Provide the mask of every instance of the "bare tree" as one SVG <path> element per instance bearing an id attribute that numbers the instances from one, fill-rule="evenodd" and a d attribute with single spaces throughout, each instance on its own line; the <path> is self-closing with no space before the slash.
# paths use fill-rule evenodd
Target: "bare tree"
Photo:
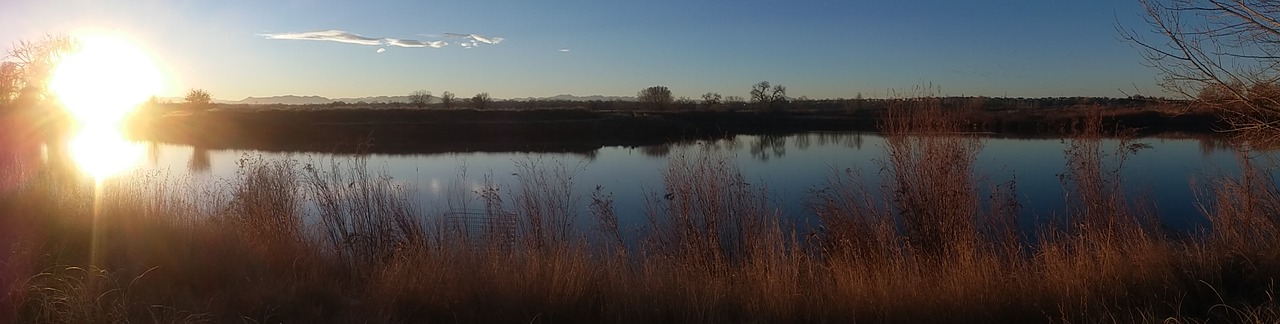
<path id="1" fill-rule="evenodd" d="M 422 90 L 418 90 L 411 93 L 408 97 L 411 104 L 418 108 L 425 108 L 430 102 L 433 96 L 430 91 Z"/>
<path id="2" fill-rule="evenodd" d="M 452 108 L 456 98 L 455 94 L 449 91 L 444 91 L 440 97 L 442 103 L 443 109 L 450 109 Z"/>
<path id="3" fill-rule="evenodd" d="M 705 109 L 715 109 L 720 107 L 722 100 L 722 96 L 717 93 L 709 92 L 702 95 L 702 104 Z"/>
<path id="4" fill-rule="evenodd" d="M 15 60 L 11 66 L 4 69 L 13 69 L 5 72 L 17 76 L 17 80 L 12 83 L 15 89 L 11 89 L 9 95 L 14 91 L 18 92 L 16 100 L 33 104 L 37 103 L 46 97 L 48 84 L 53 68 L 63 55 L 75 49 L 76 43 L 71 37 L 63 35 L 47 35 L 40 39 L 32 41 L 26 40 L 19 41 L 7 53 L 9 57 Z"/>
<path id="5" fill-rule="evenodd" d="M 1257 135 L 1259 131 L 1271 134 L 1280 131 L 1280 99 L 1272 89 L 1280 78 L 1280 2 L 1259 0 L 1137 0 L 1146 8 L 1145 22 L 1152 32 L 1161 35 L 1157 40 L 1147 39 L 1131 28 L 1119 27 L 1123 38 L 1135 44 L 1142 50 L 1148 65 L 1158 70 L 1162 77 L 1160 84 L 1164 89 L 1212 108 L 1223 116 L 1239 135 Z M 1253 138 L 1277 138 L 1273 135 Z"/>
<path id="6" fill-rule="evenodd" d="M 784 108 L 788 100 L 786 94 L 786 88 L 781 85 L 772 85 L 767 81 L 761 81 L 753 86 L 750 92 L 752 103 L 756 104 L 757 109 L 764 111 L 776 111 Z"/>
<path id="7" fill-rule="evenodd" d="M 211 95 L 206 91 L 202 89 L 192 89 L 185 95 L 185 105 L 189 110 L 198 111 L 204 111 L 208 109 L 212 101 Z"/>
<path id="8" fill-rule="evenodd" d="M 750 93 L 750 97 L 751 102 L 759 104 L 766 104 L 771 101 L 771 96 L 770 98 L 769 91 L 772 85 L 767 81 L 762 81 L 752 86 Z"/>
<path id="9" fill-rule="evenodd" d="M 0 107 L 9 105 L 17 96 L 23 84 L 21 76 L 21 73 L 16 62 L 0 62 Z"/>
<path id="10" fill-rule="evenodd" d="M 786 93 L 786 87 L 780 84 L 774 86 L 771 92 L 771 97 L 772 107 L 775 109 L 783 109 L 790 103 L 790 99 L 788 97 Z"/>
<path id="11" fill-rule="evenodd" d="M 637 94 L 637 98 L 643 108 L 651 110 L 666 110 L 674 103 L 675 99 L 670 91 L 671 90 L 664 86 L 652 86 L 642 90 Z"/>
<path id="12" fill-rule="evenodd" d="M 471 98 L 471 104 L 474 109 L 481 110 L 485 109 L 491 104 L 492 100 L 487 92 L 483 92 L 477 94 Z"/>
<path id="13" fill-rule="evenodd" d="M 673 106 L 675 110 L 693 110 L 697 109 L 698 101 L 688 97 L 682 96 L 676 99 Z"/>

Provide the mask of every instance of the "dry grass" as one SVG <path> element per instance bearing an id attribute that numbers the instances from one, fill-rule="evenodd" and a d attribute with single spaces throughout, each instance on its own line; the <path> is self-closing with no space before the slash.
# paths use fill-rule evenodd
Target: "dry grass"
<path id="1" fill-rule="evenodd" d="M 822 227 L 802 233 L 771 202 L 767 189 L 746 180 L 730 157 L 695 150 L 671 152 L 661 189 L 648 197 L 648 224 L 639 229 L 620 228 L 611 193 L 600 187 L 585 198 L 575 179 L 579 166 L 557 162 L 523 161 L 513 190 L 488 181 L 478 192 L 460 191 L 455 197 L 475 196 L 483 201 L 483 215 L 513 218 L 515 237 L 464 242 L 449 239 L 450 223 L 411 203 L 408 189 L 371 170 L 363 160 L 300 163 L 244 158 L 237 176 L 215 187 L 191 187 L 181 180 L 146 174 L 94 187 L 50 169 L 32 173 L 0 196 L 0 322 L 588 322 L 1133 322 L 1194 323 L 1212 321 L 1269 322 L 1280 320 L 1273 282 L 1280 273 L 1280 196 L 1275 179 L 1254 157 L 1241 153 L 1242 173 L 1211 177 L 1201 188 L 1203 209 L 1213 226 L 1197 239 L 1170 237 L 1155 228 L 1124 185 L 1123 162 L 1142 146 L 1105 138 L 1100 117 L 1083 120 L 1067 143 L 1063 182 L 1069 207 L 1063 222 L 1028 233 L 1019 231 L 1016 182 L 991 183 L 973 167 L 983 141 L 966 131 L 963 112 L 941 110 L 929 99 L 902 102 L 882 125 L 887 140 L 877 179 L 852 169 L 837 172 L 812 201 Z"/>

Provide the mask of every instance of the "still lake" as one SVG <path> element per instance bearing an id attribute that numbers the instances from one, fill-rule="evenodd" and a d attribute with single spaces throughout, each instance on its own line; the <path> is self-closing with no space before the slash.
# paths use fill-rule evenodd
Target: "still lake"
<path id="1" fill-rule="evenodd" d="M 783 215 L 803 225 L 815 221 L 805 202 L 813 189 L 821 188 L 835 173 L 850 168 L 860 169 L 868 179 L 879 179 L 886 144 L 883 137 L 871 133 L 817 132 L 786 135 L 740 135 L 727 139 L 676 142 L 657 146 L 631 147 L 605 147 L 586 153 L 470 152 L 422 155 L 366 155 L 368 169 L 385 174 L 410 188 L 420 210 L 429 214 L 445 210 L 452 198 L 456 209 L 458 192 L 470 193 L 481 186 L 487 174 L 508 193 L 516 184 L 517 162 L 562 163 L 580 171 L 574 179 L 576 193 L 585 198 L 598 186 L 614 195 L 617 212 L 624 227 L 645 224 L 645 196 L 663 191 L 662 174 L 672 156 L 685 152 L 714 152 L 730 155 L 747 181 L 768 189 L 773 204 Z M 1193 178 L 1204 184 L 1210 175 L 1239 172 L 1237 154 L 1220 139 L 1203 137 L 1151 137 L 1137 140 L 1151 146 L 1128 159 L 1123 170 L 1125 186 L 1145 206 L 1152 208 L 1169 229 L 1184 230 L 1207 224 L 1199 210 Z M 1021 224 L 1033 224 L 1064 213 L 1064 187 L 1058 175 L 1065 171 L 1064 140 L 1056 138 L 1016 138 L 986 137 L 976 162 L 979 175 L 996 184 L 1016 178 L 1018 196 L 1023 207 Z M 198 184 L 216 186 L 220 179 L 234 179 L 239 159 L 258 155 L 266 159 L 293 159 L 302 164 L 335 161 L 349 163 L 350 156 L 335 156 L 323 153 L 288 153 L 230 150 L 203 150 L 188 146 L 153 144 L 135 171 L 182 175 Z M 582 219 L 588 219 L 585 210 L 587 199 L 582 199 Z M 1264 157 L 1275 157 L 1276 153 L 1264 153 Z"/>

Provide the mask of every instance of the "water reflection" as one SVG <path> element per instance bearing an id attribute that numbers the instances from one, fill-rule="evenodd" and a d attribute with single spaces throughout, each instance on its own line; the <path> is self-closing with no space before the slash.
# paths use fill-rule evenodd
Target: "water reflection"
<path id="1" fill-rule="evenodd" d="M 202 146 L 195 146 L 192 151 L 192 155 L 188 165 L 189 170 L 194 173 L 209 173 L 211 170 L 211 162 L 209 150 Z"/>
<path id="2" fill-rule="evenodd" d="M 110 127 L 86 127 L 81 129 L 70 140 L 68 147 L 75 165 L 79 170 L 92 177 L 99 180 L 113 176 L 137 166 L 142 160 L 145 155 L 145 146 L 141 143 L 133 142 L 125 138 L 118 128 Z"/>
<path id="3" fill-rule="evenodd" d="M 640 148 L 641 153 L 646 156 L 653 157 L 665 157 L 669 155 L 672 149 L 673 143 L 664 143 L 664 144 L 645 146 Z"/>
<path id="4" fill-rule="evenodd" d="M 1202 156 L 1207 157 L 1216 152 L 1222 151 L 1233 150 L 1235 149 L 1235 145 L 1231 143 L 1230 139 L 1224 136 L 1199 136 L 1197 139 L 1201 152 Z"/>
<path id="5" fill-rule="evenodd" d="M 835 132 L 817 132 L 819 133 L 745 135 L 731 138 L 710 140 L 674 141 L 657 145 L 642 146 L 638 149 L 643 155 L 651 157 L 666 157 L 679 148 L 697 146 L 704 152 L 735 152 L 741 150 L 745 143 L 748 149 L 747 153 L 757 160 L 766 162 L 772 159 L 780 159 L 786 156 L 788 148 L 804 151 L 814 147 L 842 146 L 860 151 L 864 142 L 863 133 Z"/>
<path id="6" fill-rule="evenodd" d="M 802 134 L 794 137 L 794 144 L 796 148 L 801 150 L 805 150 L 809 148 L 811 144 L 811 134 Z"/>
<path id="7" fill-rule="evenodd" d="M 816 132 L 782 136 L 740 135 L 728 138 L 688 140 L 658 145 L 636 147 L 608 146 L 595 150 L 581 179 L 579 189 L 602 187 L 615 195 L 618 215 L 623 223 L 644 226 L 647 194 L 663 185 L 661 174 L 668 166 L 668 157 L 699 152 L 725 153 L 732 155 L 746 177 L 766 185 L 781 212 L 807 222 L 812 214 L 806 204 L 811 189 L 819 188 L 831 179 L 833 170 L 863 169 L 874 182 L 878 159 L 884 159 L 884 137 L 869 133 Z M 1153 211 L 1171 229 L 1188 229 L 1204 223 L 1189 178 L 1208 173 L 1230 173 L 1238 169 L 1227 142 L 1210 137 L 1178 136 L 1143 138 L 1155 148 L 1135 155 L 1124 172 L 1127 193 L 1150 196 Z M 581 153 L 495 152 L 467 152 L 393 155 L 370 155 L 368 165 L 373 170 L 386 170 L 391 177 L 419 190 L 412 201 L 423 206 L 449 208 L 454 193 L 469 194 L 488 178 L 465 175 L 465 170 L 479 170 L 497 184 L 513 185 L 519 172 L 512 163 L 529 158 L 561 158 L 573 161 L 581 159 Z M 984 136 L 985 145 L 976 162 L 979 174 L 997 184 L 1016 179 L 1019 201 L 1024 207 L 1021 222 L 1033 227 L 1065 212 L 1063 185 L 1058 175 L 1065 169 L 1064 144 L 1059 138 L 1029 138 Z M 213 149 L 161 144 L 161 155 L 141 170 L 190 170 L 209 174 L 205 179 L 236 178 L 235 162 L 246 154 L 261 155 L 268 159 L 344 159 L 342 154 L 274 152 Z M 457 188 L 451 187 L 449 179 L 459 179 Z M 1202 154 L 1206 148 L 1215 151 L 1207 157 Z"/>
<path id="8" fill-rule="evenodd" d="M 159 143 L 155 142 L 148 142 L 147 154 L 149 163 L 152 165 L 158 164 L 160 161 L 161 153 L 161 149 Z"/>
<path id="9" fill-rule="evenodd" d="M 786 142 L 787 136 L 777 135 L 760 135 L 751 140 L 750 150 L 750 154 L 754 157 L 762 161 L 768 161 L 771 157 L 776 158 L 781 158 L 786 155 Z"/>
<path id="10" fill-rule="evenodd" d="M 814 133 L 808 135 L 816 137 L 817 146 L 840 145 L 846 147 L 860 150 L 862 147 L 864 142 L 863 133 Z"/>
<path id="11" fill-rule="evenodd" d="M 128 140 L 117 126 L 82 125 L 78 128 L 60 115 L 41 111 L 40 118 L 13 114 L 0 116 L 0 192 L 11 190 L 31 181 L 39 174 L 47 174 L 50 179 L 75 183 L 89 177 L 95 180 L 102 180 L 138 167 L 144 159 L 147 145 Z"/>

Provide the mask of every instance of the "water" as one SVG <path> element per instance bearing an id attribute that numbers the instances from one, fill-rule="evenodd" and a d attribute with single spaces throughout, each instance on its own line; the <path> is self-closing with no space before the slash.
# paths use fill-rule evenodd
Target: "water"
<path id="1" fill-rule="evenodd" d="M 623 226 L 645 225 L 645 196 L 662 192 L 662 173 L 672 155 L 703 151 L 729 154 L 749 182 L 767 188 L 774 206 L 791 219 L 803 224 L 815 221 L 804 203 L 812 190 L 820 188 L 836 173 L 847 168 L 859 169 L 870 179 L 879 179 L 885 144 L 884 138 L 874 134 L 846 133 L 810 133 L 780 136 L 762 135 L 740 135 L 728 140 L 705 140 L 644 147 L 604 147 L 590 153 L 458 153 L 423 155 L 367 155 L 368 166 L 414 189 L 413 197 L 424 212 L 432 213 L 460 207 L 458 193 L 469 193 L 481 187 L 487 174 L 508 193 L 516 187 L 517 162 L 561 163 L 578 172 L 574 179 L 577 195 L 585 197 L 598 186 L 615 196 L 616 208 Z M 1127 190 L 1138 203 L 1153 210 L 1170 229 L 1185 230 L 1204 225 L 1191 180 L 1206 180 L 1209 175 L 1238 172 L 1239 166 L 1233 151 L 1216 138 L 1145 138 L 1138 141 L 1151 145 L 1130 158 L 1122 171 Z M 985 137 L 984 148 L 977 157 L 977 170 L 988 182 L 999 183 L 1016 178 L 1019 199 L 1023 206 L 1023 224 L 1035 224 L 1064 213 L 1065 200 L 1059 175 L 1065 171 L 1064 142 L 1060 139 L 1029 139 Z M 326 163 L 332 158 L 344 162 L 351 157 L 316 153 L 278 153 L 228 150 L 210 151 L 184 146 L 152 144 L 147 159 L 137 166 L 138 171 L 191 175 L 196 181 L 212 185 L 216 180 L 234 178 L 238 159 L 259 154 L 266 159 L 293 159 L 303 163 Z M 472 194 L 471 207 L 481 206 Z"/>

